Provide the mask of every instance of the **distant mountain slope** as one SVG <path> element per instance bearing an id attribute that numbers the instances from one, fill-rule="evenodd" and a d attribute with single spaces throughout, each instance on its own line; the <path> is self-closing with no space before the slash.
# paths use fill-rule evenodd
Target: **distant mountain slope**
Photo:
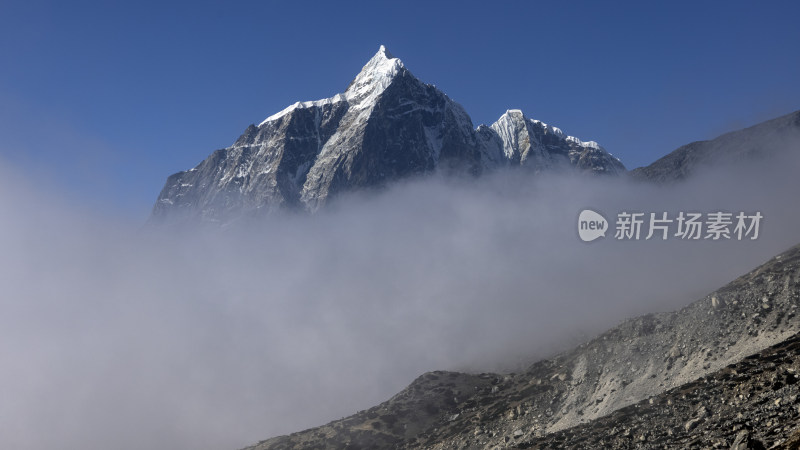
<path id="1" fill-rule="evenodd" d="M 186 220 L 227 222 L 243 215 L 258 214 L 282 208 L 316 210 L 341 191 L 377 187 L 405 177 L 439 171 L 477 174 L 500 166 L 521 165 L 536 172 L 561 167 L 572 167 L 581 171 L 618 174 L 625 171 L 624 166 L 594 142 L 587 142 L 565 135 L 557 128 L 525 118 L 519 110 L 511 110 L 490 127 L 482 126 L 475 130 L 469 116 L 462 107 L 433 86 L 420 81 L 382 46 L 343 93 L 330 98 L 309 102 L 298 102 L 269 117 L 257 126 L 250 125 L 232 146 L 216 151 L 196 167 L 169 177 L 153 208 L 151 222 Z"/>
<path id="2" fill-rule="evenodd" d="M 753 160 L 765 159 L 784 151 L 800 152 L 800 110 L 741 130 L 728 133 L 711 140 L 693 142 L 677 149 L 647 166 L 634 169 L 629 173 L 633 178 L 661 182 L 670 182 L 684 179 L 704 168 L 742 163 Z"/>
<path id="3" fill-rule="evenodd" d="M 789 339 L 800 331 L 797 308 L 800 303 L 800 246 L 796 246 L 713 293 L 676 312 L 653 314 L 629 320 L 577 348 L 534 364 L 523 373 L 474 375 L 451 372 L 436 372 L 425 374 L 387 402 L 347 418 L 316 428 L 264 441 L 250 448 L 254 450 L 294 448 L 489 448 L 526 442 L 603 417 L 628 406 L 707 376 L 766 348 Z"/>

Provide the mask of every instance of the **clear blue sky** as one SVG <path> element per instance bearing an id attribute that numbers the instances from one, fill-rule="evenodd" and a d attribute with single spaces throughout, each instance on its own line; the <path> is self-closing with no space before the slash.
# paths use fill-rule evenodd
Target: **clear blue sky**
<path id="1" fill-rule="evenodd" d="M 143 221 L 168 175 L 194 166 L 214 150 L 231 144 L 245 128 L 296 101 L 312 100 L 340 93 L 382 43 L 418 77 L 437 86 L 467 109 L 475 125 L 492 122 L 507 109 L 516 108 L 585 140 L 597 140 L 631 168 L 646 164 L 679 146 L 800 109 L 800 5 L 797 1 L 771 2 L 600 2 L 368 2 L 88 2 L 4 1 L 0 3 L 0 162 L 92 205 Z"/>

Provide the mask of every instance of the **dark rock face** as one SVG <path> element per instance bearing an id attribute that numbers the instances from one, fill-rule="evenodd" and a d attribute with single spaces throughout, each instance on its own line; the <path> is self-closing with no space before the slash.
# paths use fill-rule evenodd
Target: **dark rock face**
<path id="1" fill-rule="evenodd" d="M 256 450 L 287 448 L 423 448 L 427 449 L 538 448 L 726 448 L 738 440 L 738 445 L 776 444 L 790 436 L 799 417 L 798 385 L 800 346 L 798 311 L 800 284 L 800 245 L 780 255 L 715 292 L 678 311 L 644 316 L 629 320 L 569 352 L 535 363 L 522 373 L 473 375 L 451 372 L 426 373 L 387 402 L 352 416 L 314 429 L 270 439 L 250 448 Z"/>
<path id="2" fill-rule="evenodd" d="M 346 189 L 376 186 L 411 175 L 431 172 L 441 166 L 456 167 L 475 174 L 479 171 L 480 158 L 475 141 L 471 121 L 462 108 L 432 86 L 423 84 L 403 67 L 378 97 L 366 121 L 351 113 L 340 126 L 341 139 L 326 143 L 314 162 L 303 185 L 301 200 L 311 210 L 323 205 L 328 197 Z"/>
<path id="3" fill-rule="evenodd" d="M 617 174 L 625 171 L 624 166 L 594 142 L 585 143 L 543 123 L 525 118 L 520 111 L 509 111 L 490 127 L 482 126 L 475 130 L 470 118 L 463 108 L 433 86 L 421 82 L 382 46 L 344 92 L 331 98 L 310 102 L 297 103 L 270 117 L 257 126 L 250 125 L 231 147 L 218 150 L 193 169 L 170 176 L 153 209 L 151 221 L 195 221 L 228 222 L 242 216 L 257 215 L 284 208 L 316 211 L 341 191 L 379 187 L 401 178 L 438 171 L 477 175 L 485 171 L 504 166 L 522 165 L 536 172 L 564 166 L 588 172 Z"/>
<path id="4" fill-rule="evenodd" d="M 725 134 L 709 141 L 698 141 L 683 146 L 647 166 L 632 170 L 630 174 L 633 178 L 664 183 L 685 179 L 698 171 L 712 166 L 717 167 L 725 165 L 741 164 L 772 157 L 785 152 L 797 153 L 800 149 L 800 110 L 796 112 L 767 121 L 745 129 Z"/>

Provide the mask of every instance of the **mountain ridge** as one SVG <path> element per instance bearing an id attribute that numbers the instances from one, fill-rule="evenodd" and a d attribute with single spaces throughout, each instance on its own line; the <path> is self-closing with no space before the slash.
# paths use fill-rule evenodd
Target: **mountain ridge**
<path id="1" fill-rule="evenodd" d="M 268 117 L 257 126 L 253 124 L 229 147 L 216 151 L 194 168 L 169 176 L 153 208 L 150 222 L 183 221 L 225 222 L 244 215 L 257 215 L 283 209 L 304 209 L 312 212 L 324 206 L 329 199 L 345 191 L 378 187 L 410 176 L 438 172 L 478 175 L 502 166 L 522 166 L 537 172 L 551 170 L 573 169 L 584 172 L 617 174 L 625 172 L 625 166 L 594 141 L 585 141 L 563 134 L 560 129 L 526 117 L 518 110 L 509 110 L 493 125 L 474 128 L 470 117 L 461 106 L 435 87 L 417 78 L 382 45 L 343 92 L 326 99 L 295 103 Z"/>
<path id="2" fill-rule="evenodd" d="M 800 148 L 800 110 L 738 130 L 728 132 L 709 140 L 691 142 L 678 148 L 648 165 L 631 170 L 628 175 L 635 179 L 663 183 L 673 183 L 687 178 L 703 170 L 711 168 L 773 158 L 788 150 L 797 152 Z"/>

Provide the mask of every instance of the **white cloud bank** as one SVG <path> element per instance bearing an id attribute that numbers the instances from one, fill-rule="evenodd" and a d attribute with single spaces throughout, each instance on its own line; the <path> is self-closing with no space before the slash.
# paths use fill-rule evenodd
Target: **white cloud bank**
<path id="1" fill-rule="evenodd" d="M 708 175 L 668 189 L 616 180 L 539 177 L 510 172 L 467 182 L 430 178 L 403 183 L 378 195 L 346 197 L 327 211 L 313 216 L 276 217 L 260 225 L 223 233 L 201 230 L 170 234 L 151 233 L 64 202 L 7 169 L 0 176 L 0 389 L 0 448 L 235 449 L 264 438 L 327 422 L 383 401 L 425 371 L 439 369 L 487 370 L 561 349 L 635 314 L 675 309 L 715 289 L 800 240 L 796 195 L 800 184 L 789 163 Z M 764 217 L 758 241 L 688 242 L 678 240 L 621 242 L 609 237 L 587 245 L 577 239 L 577 213 L 586 206 L 606 213 L 611 220 L 618 211 L 761 211 Z"/>

